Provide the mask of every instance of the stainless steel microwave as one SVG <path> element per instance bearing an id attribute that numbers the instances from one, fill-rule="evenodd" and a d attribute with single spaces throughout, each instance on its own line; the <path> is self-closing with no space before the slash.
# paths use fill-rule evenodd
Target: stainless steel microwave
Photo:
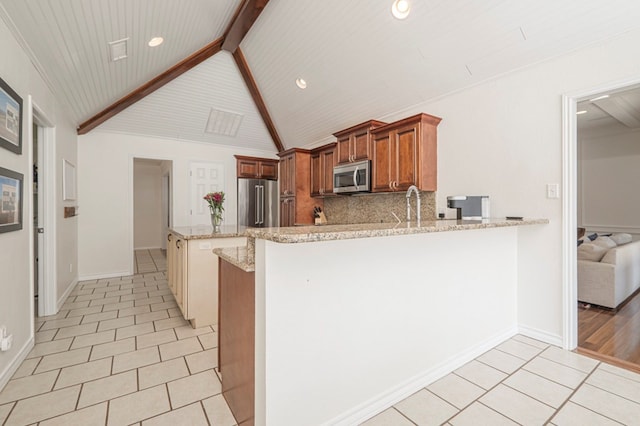
<path id="1" fill-rule="evenodd" d="M 334 187 L 333 192 L 343 194 L 363 192 L 370 192 L 371 188 L 371 167 L 369 159 L 367 160 L 358 162 L 335 166 L 333 170 L 333 181 Z"/>

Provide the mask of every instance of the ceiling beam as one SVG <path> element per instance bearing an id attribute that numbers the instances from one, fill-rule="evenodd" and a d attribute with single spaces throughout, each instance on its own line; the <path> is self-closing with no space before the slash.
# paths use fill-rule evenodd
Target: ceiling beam
<path id="1" fill-rule="evenodd" d="M 234 53 L 239 46 L 241 42 L 266 6 L 269 0 L 244 0 L 240 7 L 237 10 L 229 26 L 223 36 L 224 42 L 221 49 Z"/>
<path id="2" fill-rule="evenodd" d="M 219 38 L 173 66 L 164 72 L 117 101 L 100 112 L 79 125 L 77 131 L 78 135 L 82 135 L 87 133 L 125 109 L 145 97 L 212 56 L 221 50 L 223 42 L 223 38 Z"/>
<path id="3" fill-rule="evenodd" d="M 233 53 L 233 57 L 246 84 L 257 108 L 272 138 L 274 144 L 279 152 L 281 152 L 285 150 L 274 124 L 269 114 L 266 106 L 244 56 L 240 48 L 237 48 Z"/>

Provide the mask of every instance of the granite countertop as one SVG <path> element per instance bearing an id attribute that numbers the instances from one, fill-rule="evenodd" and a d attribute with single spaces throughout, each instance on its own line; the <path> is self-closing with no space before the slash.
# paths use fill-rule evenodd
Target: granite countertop
<path id="1" fill-rule="evenodd" d="M 251 272 L 255 271 L 254 257 L 249 258 L 247 250 L 247 247 L 231 247 L 229 248 L 221 248 L 213 249 L 213 252 L 222 259 L 236 266 L 246 272 Z"/>
<path id="2" fill-rule="evenodd" d="M 282 243 L 299 243 L 338 240 L 426 233 L 480 229 L 528 225 L 549 224 L 548 219 L 537 219 L 509 220 L 497 218 L 478 220 L 446 220 L 422 221 L 419 226 L 416 222 L 386 223 L 376 223 L 333 225 L 309 226 L 275 228 L 248 228 L 244 234 L 250 237 Z"/>
<path id="3" fill-rule="evenodd" d="M 240 237 L 245 236 L 245 231 L 247 228 L 243 226 L 231 225 L 224 225 L 220 227 L 220 231 L 214 233 L 211 225 L 199 225 L 197 226 L 181 226 L 170 228 L 170 232 L 171 232 L 179 237 L 187 240 L 192 239 L 226 238 L 235 237 Z"/>

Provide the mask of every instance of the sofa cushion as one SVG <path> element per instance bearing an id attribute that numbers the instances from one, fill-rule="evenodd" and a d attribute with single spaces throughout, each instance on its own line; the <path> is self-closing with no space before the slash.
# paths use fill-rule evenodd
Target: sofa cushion
<path id="1" fill-rule="evenodd" d="M 577 256 L 578 260 L 586 260 L 591 261 L 598 262 L 602 259 L 605 254 L 609 249 L 605 247 L 591 243 L 585 243 L 580 245 L 577 249 Z"/>
<path id="2" fill-rule="evenodd" d="M 616 242 L 612 239 L 610 237 L 604 236 L 599 236 L 595 241 L 594 239 L 593 244 L 601 246 L 607 248 L 607 249 L 612 248 L 617 246 Z"/>
<path id="3" fill-rule="evenodd" d="M 630 234 L 626 233 L 618 233 L 611 235 L 611 239 L 618 245 L 620 245 L 628 243 L 632 241 L 632 237 Z"/>

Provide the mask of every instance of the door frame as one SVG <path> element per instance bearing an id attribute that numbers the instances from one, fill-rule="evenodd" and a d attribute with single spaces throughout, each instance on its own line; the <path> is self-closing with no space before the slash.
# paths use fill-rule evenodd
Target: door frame
<path id="1" fill-rule="evenodd" d="M 592 98 L 602 93 L 640 85 L 640 75 L 631 78 L 609 82 L 590 88 L 568 93 L 562 95 L 562 221 L 562 271 L 563 305 L 563 347 L 568 350 L 574 350 L 578 344 L 577 293 L 577 246 L 575 242 L 577 238 L 577 167 L 578 163 L 577 148 L 577 120 L 576 115 L 578 102 Z"/>
<path id="2" fill-rule="evenodd" d="M 27 99 L 27 117 L 29 150 L 29 164 L 33 164 L 34 154 L 37 158 L 39 167 L 38 204 L 38 226 L 45 230 L 38 245 L 38 253 L 39 263 L 42 262 L 42 272 L 38 280 L 38 316 L 54 315 L 57 311 L 56 288 L 56 279 L 57 269 L 55 244 L 56 240 L 55 211 L 56 207 L 55 198 L 56 166 L 55 157 L 56 148 L 55 129 L 53 123 L 29 95 Z M 34 267 L 35 259 L 33 243 L 35 236 L 33 226 L 29 226 L 30 242 L 31 269 L 30 273 L 31 293 L 31 303 L 34 303 L 34 286 L 35 274 Z M 38 152 L 33 152 L 33 124 L 38 125 Z M 33 200 L 33 174 L 29 177 L 30 187 L 29 194 Z M 33 216 L 33 203 L 28 211 L 31 219 Z M 36 308 L 32 306 L 32 312 Z"/>

